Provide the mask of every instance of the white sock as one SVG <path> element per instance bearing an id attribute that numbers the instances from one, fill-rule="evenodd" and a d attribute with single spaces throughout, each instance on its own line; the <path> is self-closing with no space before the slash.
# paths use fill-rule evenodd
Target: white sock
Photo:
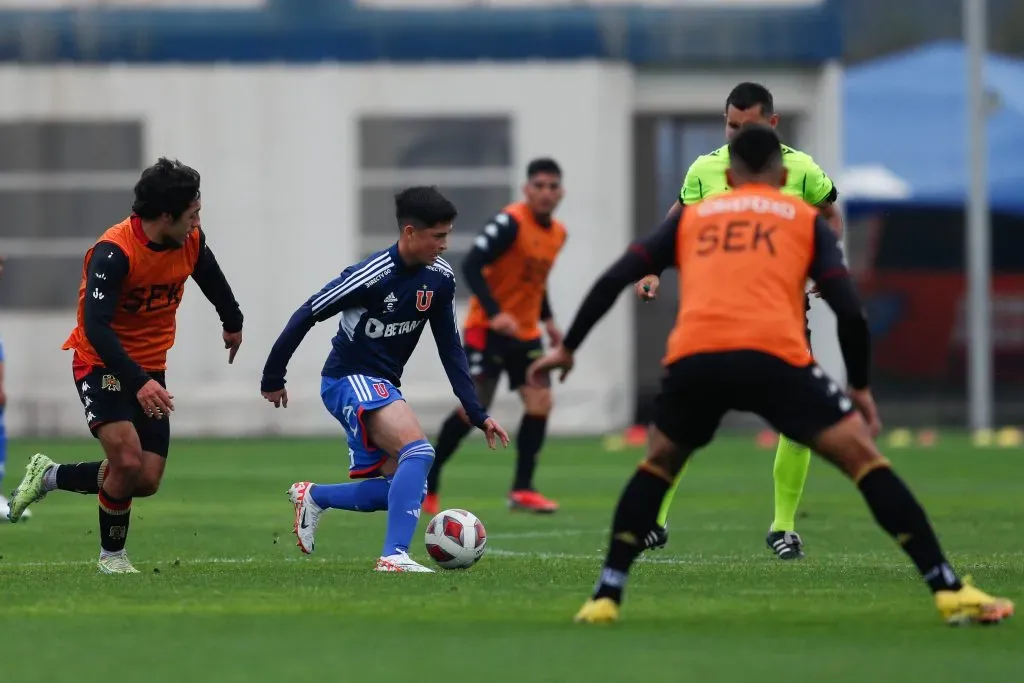
<path id="1" fill-rule="evenodd" d="M 57 470 L 61 465 L 52 465 L 44 472 L 43 481 L 43 487 L 46 492 L 49 492 L 57 489 L 57 478 L 56 480 Z"/>

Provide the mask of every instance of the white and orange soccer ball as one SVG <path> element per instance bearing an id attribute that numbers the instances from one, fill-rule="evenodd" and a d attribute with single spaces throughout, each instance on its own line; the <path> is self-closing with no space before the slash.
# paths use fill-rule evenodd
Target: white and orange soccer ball
<path id="1" fill-rule="evenodd" d="M 460 509 L 449 509 L 440 512 L 430 520 L 426 528 L 425 538 L 426 550 L 433 560 L 441 567 L 447 569 L 465 569 L 479 561 L 484 554 L 486 546 L 486 531 L 480 520 L 470 512 Z"/>

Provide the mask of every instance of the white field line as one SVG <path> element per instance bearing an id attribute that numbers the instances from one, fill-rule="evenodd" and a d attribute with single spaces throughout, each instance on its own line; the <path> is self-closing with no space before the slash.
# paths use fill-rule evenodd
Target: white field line
<path id="1" fill-rule="evenodd" d="M 309 558 L 297 557 L 247 557 L 199 558 L 174 560 L 142 561 L 140 565 L 146 567 L 152 566 L 165 568 L 178 566 L 231 565 L 273 565 L 303 562 L 307 563 L 328 564 L 338 560 L 325 558 Z M 601 553 L 585 554 L 549 552 L 533 552 L 515 551 L 489 547 L 486 554 L 493 557 L 598 562 L 602 557 Z M 96 560 L 60 560 L 48 562 L 41 561 L 15 562 L 0 561 L 0 575 L 6 567 L 12 569 L 33 568 L 55 568 L 94 565 Z M 718 565 L 728 561 L 728 558 L 719 558 L 714 560 L 648 557 L 644 555 L 637 562 L 660 564 L 696 566 Z"/>

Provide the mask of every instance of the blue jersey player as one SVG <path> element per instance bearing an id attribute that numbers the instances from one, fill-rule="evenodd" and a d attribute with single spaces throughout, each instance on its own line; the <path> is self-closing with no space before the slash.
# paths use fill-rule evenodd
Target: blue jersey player
<path id="1" fill-rule="evenodd" d="M 496 438 L 507 446 L 508 436 L 493 418 L 488 417 L 477 396 L 460 339 L 454 307 L 455 280 L 452 269 L 442 258 L 457 209 L 433 187 L 412 187 L 395 196 L 400 237 L 395 244 L 350 267 L 312 296 L 294 313 L 271 350 L 263 372 L 261 392 L 276 407 L 287 407 L 285 378 L 287 362 L 313 324 L 341 314 L 339 329 L 321 374 L 321 396 L 325 406 L 346 430 L 349 449 L 349 476 L 357 482 L 331 485 L 297 482 L 287 491 L 295 510 L 294 530 L 303 553 L 313 552 L 315 533 L 322 511 L 333 508 L 364 512 L 388 511 L 386 538 L 375 570 L 393 572 L 431 572 L 407 555 L 417 523 L 434 452 L 416 417 L 399 390 L 401 374 L 428 321 L 432 331 L 444 369 L 472 424 L 486 432 L 488 445 L 494 449 Z"/>

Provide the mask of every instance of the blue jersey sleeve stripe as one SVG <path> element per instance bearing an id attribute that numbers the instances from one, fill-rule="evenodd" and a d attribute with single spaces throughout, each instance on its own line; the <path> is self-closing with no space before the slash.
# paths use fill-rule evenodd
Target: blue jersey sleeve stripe
<path id="1" fill-rule="evenodd" d="M 389 256 L 385 255 L 385 259 L 366 266 L 353 274 L 330 290 L 316 298 L 310 307 L 314 315 L 369 282 L 392 266 Z"/>
<path id="2" fill-rule="evenodd" d="M 435 260 L 435 264 L 443 270 L 450 274 L 454 277 L 454 271 L 450 265 L 446 261 L 439 257 Z"/>
<path id="3" fill-rule="evenodd" d="M 383 264 L 390 262 L 390 255 L 386 253 L 382 253 L 372 259 L 355 271 L 328 291 L 321 294 L 315 298 L 311 305 L 314 309 L 321 308 L 325 300 L 334 296 L 335 294 L 355 281 L 363 281 L 367 276 L 367 272 L 374 270 Z"/>

